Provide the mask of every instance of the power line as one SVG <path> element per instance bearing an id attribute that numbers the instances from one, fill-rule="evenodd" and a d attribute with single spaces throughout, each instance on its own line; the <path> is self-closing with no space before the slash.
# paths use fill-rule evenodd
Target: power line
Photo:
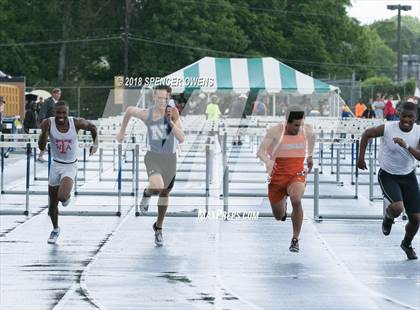
<path id="1" fill-rule="evenodd" d="M 129 36 L 128 39 L 131 40 L 143 42 L 150 44 L 164 46 L 174 47 L 195 50 L 209 53 L 213 53 L 222 55 L 239 57 L 256 58 L 262 57 L 262 55 L 248 54 L 234 52 L 200 47 L 155 40 L 142 37 Z M 111 36 L 96 38 L 74 39 L 63 40 L 30 42 L 22 42 L 6 43 L 0 44 L 0 47 L 36 46 L 43 45 L 52 45 L 64 43 L 78 43 L 104 41 L 118 40 L 122 39 L 120 35 L 116 36 Z M 374 66 L 362 64 L 337 63 L 333 62 L 321 62 L 297 59 L 279 58 L 282 62 L 311 65 L 314 66 L 339 66 L 351 68 L 359 68 L 379 69 L 393 71 L 394 67 L 378 66 Z"/>
<path id="2" fill-rule="evenodd" d="M 253 58 L 259 58 L 263 56 L 257 55 L 245 54 L 234 52 L 224 51 L 212 49 L 186 45 L 155 40 L 146 38 L 142 38 L 131 36 L 129 38 L 130 40 L 139 41 L 151 44 L 189 49 L 208 52 L 242 57 Z M 333 62 L 322 62 L 303 60 L 296 59 L 280 58 L 281 62 L 295 63 L 302 64 L 317 65 L 324 66 L 322 65 L 333 66 L 338 66 L 354 68 L 361 67 L 361 68 L 380 69 L 386 69 L 393 70 L 393 68 L 384 66 L 371 66 L 364 64 L 335 63 Z"/>
<path id="3" fill-rule="evenodd" d="M 87 42 L 102 41 L 117 40 L 121 39 L 121 36 L 109 36 L 107 37 L 96 38 L 74 39 L 63 40 L 47 41 L 42 41 L 24 42 L 4 43 L 0 44 L 0 47 L 8 47 L 27 46 L 46 45 L 50 45 L 66 43 L 80 43 Z"/>

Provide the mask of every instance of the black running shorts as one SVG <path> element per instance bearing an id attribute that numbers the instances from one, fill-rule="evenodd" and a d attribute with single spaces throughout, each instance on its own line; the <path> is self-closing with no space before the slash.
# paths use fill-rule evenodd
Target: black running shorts
<path id="1" fill-rule="evenodd" d="M 380 169 L 378 173 L 378 180 L 385 198 L 392 203 L 402 201 L 404 205 L 407 214 L 420 213 L 420 191 L 419 186 L 416 175 L 414 171 L 406 175 L 394 175 Z"/>
<path id="2" fill-rule="evenodd" d="M 148 151 L 145 155 L 144 161 L 146 168 L 147 173 L 149 178 L 152 175 L 157 174 L 161 175 L 163 179 L 165 189 L 172 189 L 175 180 L 177 159 L 176 157 L 176 153 L 170 154 L 162 154 L 150 151 Z"/>

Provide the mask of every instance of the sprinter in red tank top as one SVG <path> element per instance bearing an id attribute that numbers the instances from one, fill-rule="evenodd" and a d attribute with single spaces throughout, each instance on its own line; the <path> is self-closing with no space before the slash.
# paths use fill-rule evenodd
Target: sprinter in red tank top
<path id="1" fill-rule="evenodd" d="M 312 156 L 315 143 L 315 135 L 311 126 L 304 123 L 304 111 L 298 106 L 290 106 L 286 113 L 286 118 L 287 122 L 282 122 L 275 126 L 269 129 L 260 146 L 258 152 L 258 157 L 264 162 L 269 177 L 268 194 L 274 217 L 278 220 L 285 221 L 287 215 L 286 204 L 287 197 L 289 196 L 293 209 L 291 217 L 293 226 L 293 235 L 289 250 L 292 252 L 299 252 L 299 237 L 303 221 L 303 211 L 301 201 L 305 190 L 306 182 L 306 176 L 311 170 L 313 166 L 313 161 Z M 306 158 L 308 171 L 303 166 Z"/>

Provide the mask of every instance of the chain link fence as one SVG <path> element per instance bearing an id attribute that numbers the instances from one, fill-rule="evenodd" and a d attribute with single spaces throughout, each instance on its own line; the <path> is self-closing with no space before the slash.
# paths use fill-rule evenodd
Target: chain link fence
<path id="1" fill-rule="evenodd" d="M 111 101 L 113 102 L 114 86 L 62 86 L 59 85 L 55 86 L 45 86 L 27 87 L 25 91 L 29 92 L 35 89 L 40 89 L 45 90 L 51 93 L 53 88 L 61 88 L 61 99 L 66 101 L 69 103 L 70 111 L 70 115 L 73 116 L 81 117 L 92 120 L 98 119 L 103 116 L 107 104 Z M 122 106 L 120 112 L 122 111 Z"/>

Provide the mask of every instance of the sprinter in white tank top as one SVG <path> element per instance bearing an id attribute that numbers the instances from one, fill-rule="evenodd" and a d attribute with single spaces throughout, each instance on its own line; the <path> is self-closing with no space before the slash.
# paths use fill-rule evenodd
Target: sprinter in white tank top
<path id="1" fill-rule="evenodd" d="M 361 139 L 359 159 L 357 164 L 358 168 L 363 170 L 367 169 L 365 161 L 365 153 L 369 138 L 382 137 L 380 153 L 380 169 L 378 173 L 378 179 L 385 199 L 391 204 L 387 207 L 382 225 L 382 230 L 384 235 L 389 235 L 394 221 L 405 209 L 408 217 L 408 223 L 406 226 L 406 233 L 401 245 L 408 259 L 417 259 L 417 255 L 411 245 L 412 241 L 419 229 L 420 223 L 420 191 L 415 171 L 417 165 L 417 161 L 420 161 L 420 126 L 415 123 L 417 116 L 417 106 L 409 101 L 402 104 L 399 122 L 388 122 L 377 127 L 367 129 L 363 134 Z"/>
<path id="2" fill-rule="evenodd" d="M 67 206 L 70 201 L 71 192 L 77 171 L 77 153 L 78 143 L 77 134 L 79 130 L 83 130 L 90 131 L 94 142 L 90 149 L 90 154 L 95 153 L 97 148 L 97 131 L 95 125 L 85 119 L 68 117 L 69 111 L 68 104 L 64 101 L 58 101 L 55 105 L 55 117 L 48 118 L 42 121 L 40 126 L 42 131 L 38 143 L 40 151 L 45 151 L 49 137 L 52 157 L 49 178 L 49 214 L 54 228 L 47 243 L 55 243 L 59 235 L 58 216 L 58 202 L 61 202 L 63 206 Z"/>

